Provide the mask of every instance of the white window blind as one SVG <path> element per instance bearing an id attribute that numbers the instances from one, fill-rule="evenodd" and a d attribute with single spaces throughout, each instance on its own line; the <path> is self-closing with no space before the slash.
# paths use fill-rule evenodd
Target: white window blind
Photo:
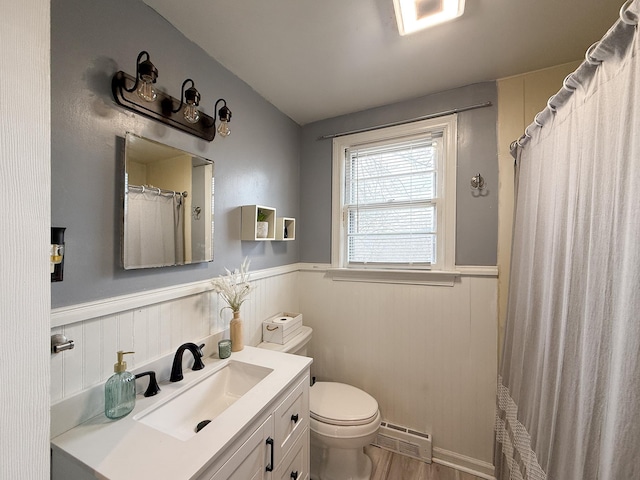
<path id="1" fill-rule="evenodd" d="M 442 148 L 442 133 L 434 132 L 406 139 L 346 148 L 343 211 L 346 223 L 347 261 L 349 265 L 356 266 L 425 267 L 436 263 L 439 186 L 438 170 L 441 162 Z"/>

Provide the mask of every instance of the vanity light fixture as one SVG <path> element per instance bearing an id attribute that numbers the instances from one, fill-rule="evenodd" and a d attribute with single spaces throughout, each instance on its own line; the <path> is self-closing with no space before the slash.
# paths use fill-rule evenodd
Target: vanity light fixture
<path id="1" fill-rule="evenodd" d="M 158 77 L 158 69 L 150 62 L 149 54 L 145 51 L 141 51 L 137 58 L 136 73 L 134 77 L 120 70 L 112 77 L 112 92 L 116 103 L 130 110 L 211 142 L 215 137 L 217 131 L 223 137 L 228 136 L 230 132 L 228 126 L 231 116 L 231 111 L 227 108 L 225 99 L 219 99 L 215 105 L 215 111 L 221 101 L 225 104 L 218 112 L 221 124 L 216 131 L 216 125 L 215 112 L 213 117 L 197 109 L 202 99 L 192 79 L 188 79 L 183 82 L 181 90 L 181 96 L 179 100 L 155 88 L 154 85 Z"/>
<path id="2" fill-rule="evenodd" d="M 223 137 L 227 137 L 231 133 L 228 124 L 230 122 L 232 114 L 228 107 L 227 107 L 225 99 L 219 99 L 215 105 L 215 110 L 217 110 L 220 122 L 220 124 L 217 128 L 217 132 Z M 218 111 L 218 105 L 220 102 L 224 102 L 224 104 Z"/>
<path id="3" fill-rule="evenodd" d="M 214 107 L 214 111 L 218 111 L 218 116 L 220 123 L 216 129 L 215 118 L 213 119 L 212 123 L 208 124 L 208 127 L 214 129 L 214 134 L 215 132 L 223 137 L 227 137 L 231 133 L 230 129 L 228 125 L 231 119 L 232 113 L 228 107 L 227 108 L 226 100 L 221 98 L 217 100 Z M 223 102 L 223 106 L 218 110 L 218 105 Z"/>
<path id="4" fill-rule="evenodd" d="M 136 90 L 136 92 L 141 99 L 148 102 L 153 102 L 158 97 L 152 84 L 155 84 L 158 76 L 158 71 L 157 69 L 150 60 L 148 52 L 142 51 L 138 56 L 137 62 L 136 83 L 132 88 Z M 146 56 L 146 60 L 141 62 L 142 56 Z"/>
<path id="5" fill-rule="evenodd" d="M 198 122 L 201 117 L 197 108 L 199 105 L 201 97 L 192 79 L 186 79 L 183 83 L 181 89 L 181 99 L 178 108 L 172 111 L 173 113 L 177 113 L 181 110 L 183 105 L 186 104 L 183 113 L 184 118 L 188 123 L 194 124 Z M 185 87 L 189 81 L 192 85 L 185 92 Z"/>
<path id="6" fill-rule="evenodd" d="M 394 0 L 394 7 L 400 35 L 404 36 L 432 26 L 452 20 L 464 14 L 465 0 Z"/>

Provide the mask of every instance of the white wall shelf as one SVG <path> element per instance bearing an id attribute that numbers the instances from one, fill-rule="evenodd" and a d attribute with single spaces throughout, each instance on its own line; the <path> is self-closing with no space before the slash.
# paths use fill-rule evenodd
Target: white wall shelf
<path id="1" fill-rule="evenodd" d="M 283 241 L 290 241 L 295 240 L 295 219 L 286 217 L 276 217 L 276 226 L 275 239 Z"/>
<path id="2" fill-rule="evenodd" d="M 242 223 L 241 240 L 260 241 L 273 240 L 275 239 L 276 225 L 276 209 L 271 207 L 256 205 L 246 205 L 241 208 Z M 268 231 L 265 237 L 258 237 L 258 216 L 259 212 L 266 214 L 266 221 L 268 225 Z"/>

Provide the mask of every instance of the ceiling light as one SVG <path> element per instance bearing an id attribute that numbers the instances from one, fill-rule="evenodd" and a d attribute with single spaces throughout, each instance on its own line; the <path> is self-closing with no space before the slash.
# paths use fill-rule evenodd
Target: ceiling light
<path id="1" fill-rule="evenodd" d="M 406 35 L 456 18 L 462 15 L 464 11 L 465 0 L 394 0 L 394 6 L 400 35 Z"/>

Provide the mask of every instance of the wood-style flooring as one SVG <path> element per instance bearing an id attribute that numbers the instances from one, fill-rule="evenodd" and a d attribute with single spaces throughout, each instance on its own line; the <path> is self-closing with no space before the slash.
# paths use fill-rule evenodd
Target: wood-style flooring
<path id="1" fill-rule="evenodd" d="M 483 480 L 478 477 L 471 474 L 462 472 L 445 466 L 434 463 L 428 464 L 403 455 L 398 454 L 370 445 L 365 448 L 365 452 L 372 460 L 373 468 L 371 480 Z"/>

